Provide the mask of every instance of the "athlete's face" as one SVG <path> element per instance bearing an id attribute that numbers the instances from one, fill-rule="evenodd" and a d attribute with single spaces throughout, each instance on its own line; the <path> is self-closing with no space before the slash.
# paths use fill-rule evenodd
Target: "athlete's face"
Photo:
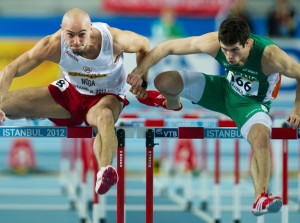
<path id="1" fill-rule="evenodd" d="M 84 52 L 87 47 L 90 40 L 91 30 L 92 28 L 90 24 L 88 24 L 84 26 L 80 26 L 76 25 L 70 26 L 65 29 L 63 29 L 64 35 L 65 40 L 70 49 L 75 53 L 79 54 L 83 52 Z"/>
<path id="2" fill-rule="evenodd" d="M 226 45 L 221 42 L 220 43 L 221 49 L 225 56 L 229 64 L 234 65 L 239 65 L 244 61 L 242 61 L 247 53 L 246 51 L 246 47 L 244 47 L 239 43 L 237 43 L 233 45 Z"/>

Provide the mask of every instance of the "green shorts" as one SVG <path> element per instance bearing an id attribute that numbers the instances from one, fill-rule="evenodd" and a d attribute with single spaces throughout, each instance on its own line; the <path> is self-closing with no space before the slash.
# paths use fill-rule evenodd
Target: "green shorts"
<path id="1" fill-rule="evenodd" d="M 206 81 L 204 91 L 202 97 L 198 103 L 196 103 L 207 109 L 224 114 L 231 118 L 236 124 L 239 129 L 255 114 L 259 112 L 263 112 L 269 114 L 271 106 L 271 101 L 265 102 L 260 102 L 250 97 L 246 97 L 239 94 L 232 89 L 225 77 L 204 74 Z"/>

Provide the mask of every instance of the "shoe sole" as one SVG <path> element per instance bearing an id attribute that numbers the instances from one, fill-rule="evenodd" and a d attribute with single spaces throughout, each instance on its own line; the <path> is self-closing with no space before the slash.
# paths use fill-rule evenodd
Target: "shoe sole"
<path id="1" fill-rule="evenodd" d="M 275 200 L 267 206 L 268 211 L 272 213 L 278 212 L 281 208 L 282 206 L 282 201 L 281 199 L 277 199 Z"/>
<path id="2" fill-rule="evenodd" d="M 263 211 L 256 212 L 252 211 L 253 215 L 257 216 L 257 217 L 268 213 L 268 210 L 266 209 Z"/>
<path id="3" fill-rule="evenodd" d="M 281 199 L 277 199 L 275 200 L 269 204 L 268 205 L 264 211 L 256 212 L 252 212 L 254 216 L 259 216 L 269 213 L 275 213 L 279 211 L 281 209 L 282 205 L 282 201 Z"/>

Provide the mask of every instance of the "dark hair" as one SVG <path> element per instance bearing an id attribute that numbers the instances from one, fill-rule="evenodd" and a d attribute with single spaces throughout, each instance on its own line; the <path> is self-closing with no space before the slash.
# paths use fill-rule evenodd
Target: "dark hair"
<path id="1" fill-rule="evenodd" d="M 242 18 L 238 17 L 233 17 L 225 20 L 221 23 L 218 34 L 218 40 L 224 44 L 227 45 L 233 45 L 239 42 L 244 48 L 246 42 L 250 37 L 250 31 L 248 23 Z"/>

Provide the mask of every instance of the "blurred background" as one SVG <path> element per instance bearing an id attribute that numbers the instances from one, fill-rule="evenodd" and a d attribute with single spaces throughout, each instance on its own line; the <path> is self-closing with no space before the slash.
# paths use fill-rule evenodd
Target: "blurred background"
<path id="1" fill-rule="evenodd" d="M 139 0 L 133 1 L 127 0 L 120 2 L 112 0 L 89 0 L 85 1 L 75 0 L 44 0 L 40 1 L 32 0 L 1 0 L 0 5 L 0 21 L 1 27 L 0 38 L 0 69 L 27 49 L 31 48 L 36 41 L 42 37 L 53 33 L 60 28 L 61 18 L 66 11 L 74 7 L 80 7 L 89 13 L 93 21 L 99 21 L 107 23 L 111 26 L 136 32 L 149 38 L 152 46 L 167 39 L 198 35 L 217 30 L 220 23 L 224 18 L 231 16 L 241 16 L 247 20 L 251 28 L 251 32 L 256 34 L 270 37 L 285 50 L 299 61 L 299 38 L 300 34 L 299 15 L 300 5 L 299 0 L 267 0 L 263 1 L 255 0 L 226 0 L 222 1 L 194 0 L 185 1 L 173 0 Z M 170 69 L 181 69 L 196 70 L 212 74 L 223 74 L 222 69 L 211 59 L 201 55 L 193 55 L 166 59 L 150 70 L 150 80 L 156 73 Z M 60 76 L 60 72 L 56 65 L 49 63 L 45 63 L 27 76 L 15 80 L 12 86 L 12 90 L 20 87 L 45 85 Z M 125 65 L 129 73 L 135 66 L 134 55 L 127 55 L 128 60 Z M 294 90 L 294 81 L 284 80 L 281 90 L 289 89 Z"/>
<path id="2" fill-rule="evenodd" d="M 41 38 L 57 31 L 60 27 L 61 19 L 64 13 L 71 8 L 78 7 L 88 12 L 94 22 L 98 21 L 107 23 L 111 26 L 125 30 L 130 30 L 145 36 L 151 40 L 151 47 L 168 39 L 199 35 L 217 30 L 220 23 L 226 18 L 232 16 L 241 16 L 248 21 L 252 33 L 269 37 L 299 63 L 300 59 L 300 0 L 138 0 L 0 0 L 0 69 L 30 48 Z M 49 139 L 29 138 L 25 139 L 7 138 L 0 138 L 0 222 L 18 223 L 47 221 L 66 222 L 79 222 L 84 218 L 82 212 L 75 211 L 79 201 L 74 191 L 79 183 L 82 166 L 79 155 L 80 149 L 75 146 L 76 142 L 59 139 Z M 201 173 L 207 171 L 208 177 L 207 184 L 209 188 L 213 185 L 214 157 L 215 140 L 208 141 L 206 147 L 208 151 L 204 159 L 203 142 L 191 139 L 186 146 L 191 153 L 178 161 L 178 155 L 182 142 L 174 140 L 158 140 L 159 145 L 155 151 L 155 161 L 157 182 L 165 176 L 176 176 L 179 181 L 168 183 L 167 188 L 183 187 L 182 181 L 187 182 L 188 172 L 194 176 L 193 181 L 201 182 Z M 170 112 L 147 107 L 137 102 L 133 95 L 128 94 L 131 104 L 124 109 L 121 119 L 117 124 L 136 125 L 143 123 L 145 119 L 159 119 L 169 120 L 170 125 L 193 125 L 197 121 L 210 120 L 210 125 L 215 126 L 218 119 L 227 118 L 205 110 L 183 100 L 184 108 L 181 112 Z M 192 70 L 217 75 L 223 75 L 223 69 L 210 57 L 203 55 L 188 55 L 186 56 L 169 56 L 153 67 L 149 74 L 149 88 L 153 88 L 152 81 L 158 72 L 170 70 Z M 231 191 L 233 187 L 234 140 L 223 140 L 221 152 L 221 176 L 225 179 L 223 187 L 231 194 L 223 200 L 222 219 L 227 222 L 231 221 L 232 201 Z M 251 179 L 249 175 L 249 162 L 251 155 L 251 150 L 245 140 L 240 140 L 241 144 L 240 162 L 243 192 L 241 203 L 242 213 L 241 222 L 253 222 L 257 220 L 250 215 L 253 191 Z M 290 194 L 290 222 L 298 222 L 300 206 L 299 165 L 299 146 L 297 141 L 291 141 L 289 154 Z M 27 75 L 14 80 L 11 89 L 39 86 L 45 86 L 62 76 L 59 67 L 51 62 L 46 62 Z M 278 98 L 274 102 L 271 114 L 274 119 L 274 126 L 280 126 L 287 114 L 291 111 L 294 102 L 296 81 L 284 77 Z M 129 140 L 127 146 L 127 174 L 143 185 L 145 169 L 144 150 L 144 140 Z M 156 222 L 172 222 L 179 219 L 189 222 L 213 222 L 212 200 L 208 199 L 208 210 L 203 212 L 211 217 L 204 217 L 199 213 L 188 215 L 185 208 L 175 210 L 181 210 L 180 215 L 168 212 L 155 213 Z M 281 152 L 282 147 L 280 143 L 273 146 L 273 158 L 277 173 L 274 169 L 271 186 L 274 192 L 280 194 Z M 16 121 L 8 120 L 2 124 L 8 126 L 43 126 L 52 124 L 46 120 L 22 120 Z M 125 54 L 125 66 L 128 73 L 135 67 L 135 55 Z M 129 222 L 134 219 L 145 220 L 138 212 L 129 210 L 127 217 Z M 115 222 L 115 209 L 111 208 L 108 217 L 108 223 Z M 203 191 L 199 185 L 194 187 L 195 191 L 206 192 L 208 197 L 213 195 L 207 190 Z M 280 222 L 280 218 L 276 215 L 268 218 L 269 222 Z M 187 124 L 183 117 L 194 117 Z M 92 191 L 93 184 L 90 179 L 88 191 Z M 155 184 L 160 192 L 162 188 L 161 183 Z M 65 186 L 73 182 L 73 189 Z M 79 165 L 74 165 L 74 159 L 79 161 Z M 114 205 L 115 199 L 107 202 Z M 168 168 L 163 171 L 162 166 Z"/>

